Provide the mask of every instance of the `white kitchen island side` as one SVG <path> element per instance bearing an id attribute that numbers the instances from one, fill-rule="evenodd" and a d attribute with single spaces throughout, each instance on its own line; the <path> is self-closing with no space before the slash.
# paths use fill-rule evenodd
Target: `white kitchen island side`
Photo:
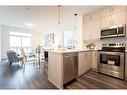
<path id="1" fill-rule="evenodd" d="M 54 84 L 57 88 L 62 89 L 63 87 L 63 55 L 62 57 L 63 53 L 53 52 L 49 52 L 48 55 L 49 53 L 48 61 L 49 59 L 48 66 L 48 80 Z"/>

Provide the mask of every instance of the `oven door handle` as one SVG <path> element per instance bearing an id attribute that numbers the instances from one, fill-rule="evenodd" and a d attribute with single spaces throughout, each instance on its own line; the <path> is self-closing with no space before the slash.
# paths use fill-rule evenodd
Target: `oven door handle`
<path id="1" fill-rule="evenodd" d="M 117 37 L 119 34 L 119 27 L 117 27 Z"/>
<path id="2" fill-rule="evenodd" d="M 120 52 L 105 52 L 101 51 L 100 53 L 99 51 L 99 54 L 103 54 L 114 55 L 124 55 L 124 53 Z"/>

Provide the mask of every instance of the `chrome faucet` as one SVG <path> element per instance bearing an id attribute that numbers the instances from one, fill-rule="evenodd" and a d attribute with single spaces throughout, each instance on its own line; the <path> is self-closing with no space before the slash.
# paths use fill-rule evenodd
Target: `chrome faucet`
<path id="1" fill-rule="evenodd" d="M 77 48 L 75 47 L 78 46 L 78 42 L 79 41 L 75 40 L 73 42 L 73 49 Z"/>

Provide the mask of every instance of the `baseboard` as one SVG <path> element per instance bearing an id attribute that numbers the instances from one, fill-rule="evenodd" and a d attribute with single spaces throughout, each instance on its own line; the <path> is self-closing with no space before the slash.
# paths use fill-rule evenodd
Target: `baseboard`
<path id="1" fill-rule="evenodd" d="M 89 72 L 91 69 L 90 69 L 85 72 L 77 76 L 79 77 L 76 78 L 79 78 Z"/>
<path id="2" fill-rule="evenodd" d="M 9 60 L 6 59 L 1 59 L 0 62 L 5 62 Z"/>
<path id="3" fill-rule="evenodd" d="M 2 58 L 1 61 L 6 61 L 7 59 L 6 58 Z"/>
<path id="4" fill-rule="evenodd" d="M 91 68 L 91 71 L 97 72 L 97 69 L 93 68 Z"/>

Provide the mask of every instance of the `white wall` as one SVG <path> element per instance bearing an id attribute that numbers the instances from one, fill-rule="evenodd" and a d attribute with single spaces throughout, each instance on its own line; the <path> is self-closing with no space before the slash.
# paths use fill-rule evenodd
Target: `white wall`
<path id="1" fill-rule="evenodd" d="M 10 47 L 9 32 L 9 31 L 22 32 L 32 33 L 32 48 L 36 48 L 35 47 L 37 43 L 38 41 L 38 43 L 42 43 L 42 33 L 38 32 L 36 32 L 25 29 L 17 27 L 13 27 L 5 25 L 1 25 L 1 54 L 2 54 L 1 58 L 4 59 L 6 58 L 6 52 Z"/>
<path id="2" fill-rule="evenodd" d="M 58 23 L 58 12 L 56 11 L 57 9 L 47 11 L 50 13 L 47 13 L 48 17 L 47 19 L 46 17 L 47 23 L 45 23 L 45 27 L 41 26 L 43 27 L 43 33 L 44 31 L 43 35 L 44 33 L 43 37 L 44 39 L 45 34 L 48 33 L 54 33 L 55 35 L 55 44 L 59 45 L 57 44 L 60 44 L 61 46 L 62 42 L 62 35 L 64 31 L 74 31 L 74 39 L 78 41 L 78 48 L 82 48 L 82 42 L 83 44 L 82 37 L 82 30 L 83 32 L 82 25 L 83 25 L 82 18 L 83 18 L 82 14 L 79 14 L 76 12 L 72 9 L 70 7 L 69 9 L 65 7 L 61 7 L 61 13 L 60 20 L 61 22 L 59 26 Z M 75 18 L 74 14 L 76 14 L 76 13 L 78 14 L 77 17 L 77 29 L 75 32 Z M 54 12 L 51 12 L 52 11 Z"/>
<path id="3" fill-rule="evenodd" d="M 32 48 L 35 49 L 38 44 L 43 44 L 43 42 L 42 39 L 43 41 L 42 36 L 42 32 L 32 32 Z"/>

